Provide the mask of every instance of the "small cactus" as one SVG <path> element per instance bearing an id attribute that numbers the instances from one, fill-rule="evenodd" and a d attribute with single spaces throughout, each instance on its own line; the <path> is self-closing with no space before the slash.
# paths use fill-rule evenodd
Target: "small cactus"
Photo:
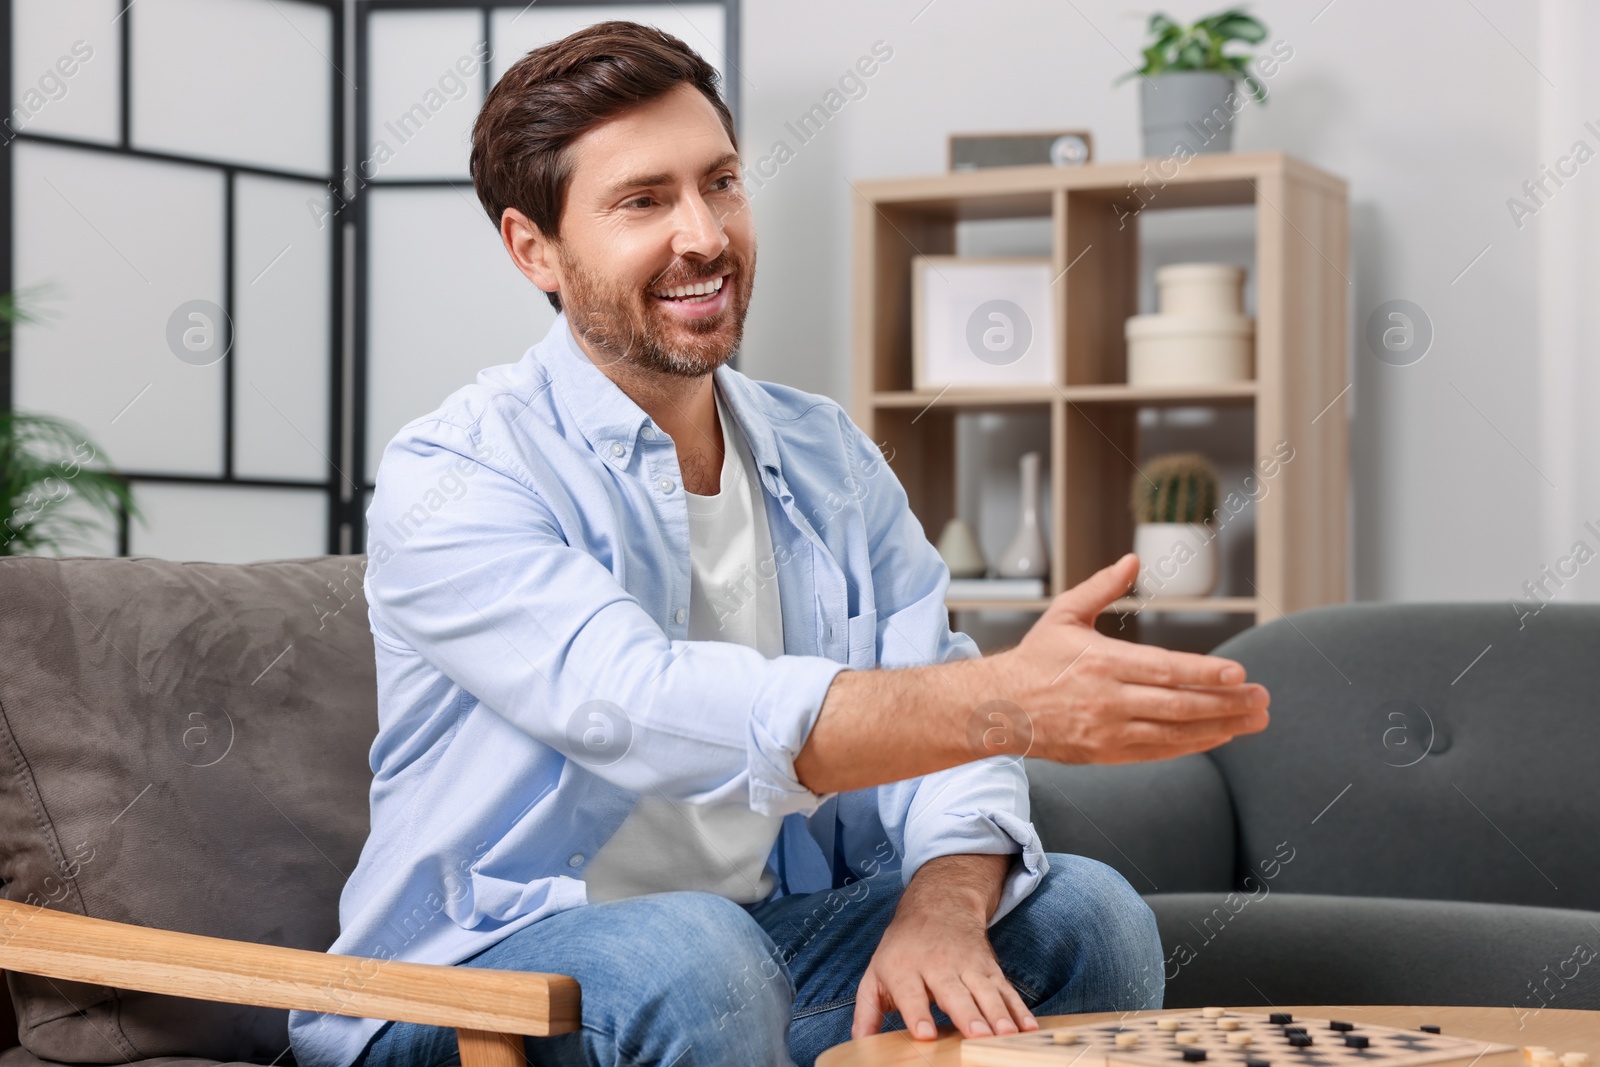
<path id="1" fill-rule="evenodd" d="M 1152 460 L 1132 478 L 1131 505 L 1137 523 L 1178 523 L 1201 524 L 1209 521 L 1218 506 L 1218 477 L 1211 463 L 1198 453 L 1182 453 L 1161 456 Z"/>

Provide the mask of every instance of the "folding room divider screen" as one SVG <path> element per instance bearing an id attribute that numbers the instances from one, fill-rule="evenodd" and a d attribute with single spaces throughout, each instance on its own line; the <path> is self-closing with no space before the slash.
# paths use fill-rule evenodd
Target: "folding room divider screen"
<path id="1" fill-rule="evenodd" d="M 16 326 L 10 351 L 0 354 L 0 405 L 70 418 L 130 480 L 145 522 L 122 521 L 81 551 L 229 561 L 357 551 L 365 545 L 364 514 L 383 446 L 405 422 L 430 410 L 483 367 L 516 361 L 555 318 L 546 300 L 510 266 L 466 174 L 469 128 L 490 85 L 527 51 L 596 21 L 619 17 L 653 24 L 687 41 L 721 72 L 730 107 L 739 115 L 738 0 L 487 4 L 421 0 L 0 0 L 10 50 L 0 58 L 7 101 L 0 193 L 7 205 L 0 292 L 16 292 L 35 320 Z"/>

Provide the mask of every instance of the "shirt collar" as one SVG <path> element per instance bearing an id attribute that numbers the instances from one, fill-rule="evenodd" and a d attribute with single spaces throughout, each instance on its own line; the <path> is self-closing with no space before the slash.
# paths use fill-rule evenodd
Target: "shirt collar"
<path id="1" fill-rule="evenodd" d="M 638 432 L 650 417 L 582 351 L 573 335 L 567 316 L 561 311 L 537 351 L 550 376 L 553 389 L 594 451 L 625 467 L 637 440 Z M 758 470 L 770 469 L 781 476 L 781 462 L 764 392 L 758 385 L 725 363 L 714 372 L 727 406 L 745 437 Z"/>

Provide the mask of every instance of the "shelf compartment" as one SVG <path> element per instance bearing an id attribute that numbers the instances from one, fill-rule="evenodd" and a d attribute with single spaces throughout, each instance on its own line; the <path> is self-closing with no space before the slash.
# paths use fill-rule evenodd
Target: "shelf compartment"
<path id="1" fill-rule="evenodd" d="M 1047 404 L 1058 395 L 1056 387 L 1047 385 L 985 388 L 954 387 L 944 390 L 918 391 L 908 390 L 880 391 L 873 395 L 872 404 L 879 409 L 898 408 L 921 410 L 935 404 L 970 410 L 977 409 Z"/>
<path id="2" fill-rule="evenodd" d="M 1253 402 L 1259 393 L 1257 382 L 1252 380 L 1225 384 L 1184 386 L 1138 386 L 1118 384 L 1066 386 L 1060 392 L 1065 399 L 1082 404 L 1123 404 L 1145 406 L 1203 406 L 1213 404 Z"/>

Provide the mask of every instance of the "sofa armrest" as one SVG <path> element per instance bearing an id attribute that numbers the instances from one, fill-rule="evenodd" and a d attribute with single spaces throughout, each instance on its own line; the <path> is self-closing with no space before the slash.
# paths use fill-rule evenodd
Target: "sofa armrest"
<path id="1" fill-rule="evenodd" d="M 546 1036 L 576 1031 L 580 1018 L 580 990 L 574 978 L 558 975 L 385 961 L 166 931 L 86 917 L 16 902 L 0 901 L 0 969 L 195 999 L 444 1026 L 476 1034 Z"/>

